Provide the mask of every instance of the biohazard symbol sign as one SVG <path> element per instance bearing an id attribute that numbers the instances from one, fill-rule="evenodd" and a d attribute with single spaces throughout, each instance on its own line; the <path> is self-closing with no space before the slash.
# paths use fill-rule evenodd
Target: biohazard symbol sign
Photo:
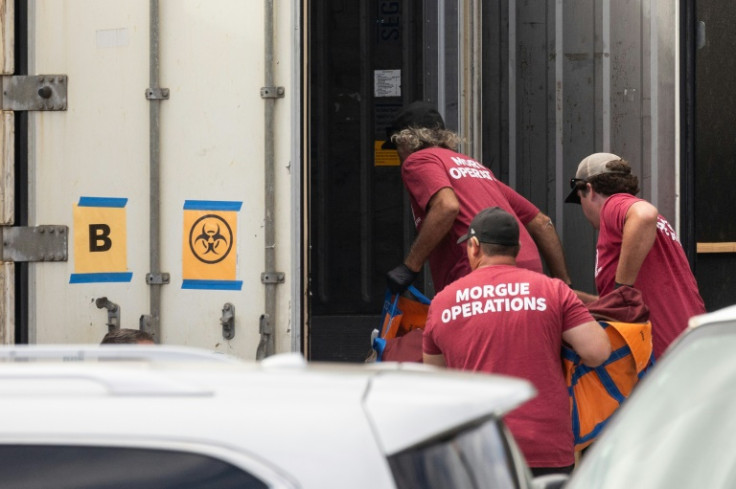
<path id="1" fill-rule="evenodd" d="M 205 289 L 240 290 L 243 282 L 236 280 L 237 221 L 238 213 L 241 207 L 241 202 L 221 201 L 203 201 L 187 200 L 184 205 L 182 263 L 182 287 L 186 289 Z"/>
<path id="2" fill-rule="evenodd" d="M 207 214 L 196 220 L 189 233 L 189 244 L 193 254 L 199 260 L 205 263 L 212 264 L 217 263 L 225 259 L 232 249 L 233 237 L 232 231 L 227 221 L 218 215 L 214 214 Z"/>

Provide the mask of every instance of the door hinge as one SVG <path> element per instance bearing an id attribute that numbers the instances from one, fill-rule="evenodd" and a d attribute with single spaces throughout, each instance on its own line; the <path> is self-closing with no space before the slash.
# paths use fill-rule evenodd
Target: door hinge
<path id="1" fill-rule="evenodd" d="M 2 239 L 2 247 L 0 261 L 9 262 L 33 262 L 56 261 L 68 261 L 68 227 L 61 225 L 42 225 L 33 227 L 10 227 L 6 226 L 0 227 L 0 235 Z"/>
<path id="2" fill-rule="evenodd" d="M 167 88 L 147 88 L 145 92 L 145 96 L 147 100 L 168 100 L 170 96 L 170 90 Z"/>
<path id="3" fill-rule="evenodd" d="M 285 282 L 285 274 L 282 272 L 277 272 L 267 273 L 265 272 L 261 274 L 261 284 L 281 284 Z"/>
<path id="4" fill-rule="evenodd" d="M 25 111 L 62 111 L 67 109 L 67 75 L 48 75 L 16 76 L 8 75 L 2 77 L 2 94 L 0 106 L 2 110 Z"/>
<path id="5" fill-rule="evenodd" d="M 146 283 L 149 285 L 164 285 L 170 283 L 170 273 L 156 273 L 158 274 L 151 273 L 146 274 Z"/>
<path id="6" fill-rule="evenodd" d="M 269 87 L 261 87 L 260 92 L 261 98 L 265 99 L 272 98 L 276 99 L 277 98 L 284 98 L 285 94 L 285 87 L 267 86 Z"/>

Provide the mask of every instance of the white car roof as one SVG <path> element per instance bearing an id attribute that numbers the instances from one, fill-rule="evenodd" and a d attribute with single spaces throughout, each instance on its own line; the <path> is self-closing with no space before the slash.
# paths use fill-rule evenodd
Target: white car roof
<path id="1" fill-rule="evenodd" d="M 736 304 L 728 307 L 712 312 L 695 316 L 689 319 L 688 328 L 695 328 L 707 324 L 728 321 L 732 321 L 736 320 Z"/>
<path id="2" fill-rule="evenodd" d="M 101 346 L 0 347 L 0 419 L 4 420 L 0 433 L 0 443 L 58 440 L 74 444 L 126 439 L 143 440 L 157 439 L 227 446 L 268 460 L 301 479 L 314 470 L 314 464 L 330 460 L 336 488 L 344 470 L 345 484 L 356 479 L 355 471 L 364 469 L 337 462 L 341 453 L 355 453 L 356 447 L 364 447 L 363 466 L 386 465 L 384 457 L 482 419 L 500 417 L 536 394 L 530 382 L 514 378 L 437 369 L 418 364 L 383 363 L 368 365 L 307 363 L 298 355 L 279 355 L 260 362 L 246 362 L 201 350 L 160 346 Z M 378 473 L 365 474 L 367 480 L 377 484 Z"/>

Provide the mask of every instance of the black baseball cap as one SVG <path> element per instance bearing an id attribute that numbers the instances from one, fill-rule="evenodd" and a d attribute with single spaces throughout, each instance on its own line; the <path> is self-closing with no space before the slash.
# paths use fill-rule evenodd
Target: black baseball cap
<path id="1" fill-rule="evenodd" d="M 400 111 L 389 126 L 386 129 L 387 140 L 382 144 L 382 149 L 396 149 L 396 145 L 391 141 L 391 137 L 396 133 L 409 127 L 417 127 L 437 129 L 445 129 L 444 119 L 433 105 L 427 102 L 421 101 L 415 101 L 410 104 Z"/>
<path id="2" fill-rule="evenodd" d="M 516 218 L 506 211 L 498 207 L 491 207 L 483 210 L 476 215 L 471 222 L 467 233 L 458 239 L 458 245 L 472 237 L 476 237 L 480 242 L 508 246 L 519 246 L 519 226 Z"/>

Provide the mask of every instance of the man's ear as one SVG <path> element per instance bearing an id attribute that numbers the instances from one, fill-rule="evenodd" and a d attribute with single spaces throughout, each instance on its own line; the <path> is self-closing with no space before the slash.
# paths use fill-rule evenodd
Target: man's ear
<path id="1" fill-rule="evenodd" d="M 473 236 L 474 237 L 471 237 L 469 241 L 472 245 L 470 252 L 474 257 L 480 255 L 481 251 L 479 239 L 477 237 Z"/>
<path id="2" fill-rule="evenodd" d="M 586 182 L 585 185 L 580 191 L 582 194 L 582 196 L 587 196 L 589 192 L 594 192 L 592 185 L 588 182 Z"/>

